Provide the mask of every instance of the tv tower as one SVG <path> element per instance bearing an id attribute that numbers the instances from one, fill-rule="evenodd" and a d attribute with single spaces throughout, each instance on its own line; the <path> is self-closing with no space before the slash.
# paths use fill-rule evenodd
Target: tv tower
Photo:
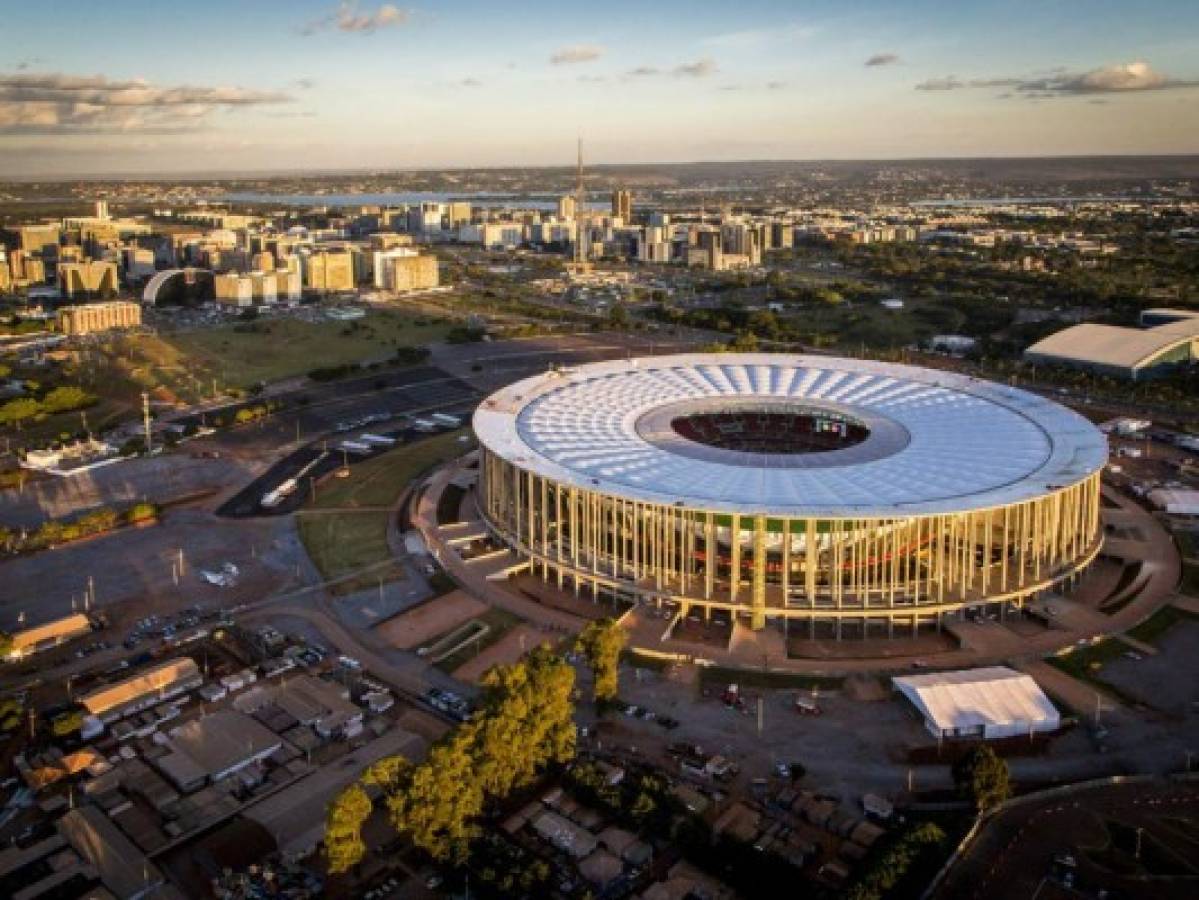
<path id="1" fill-rule="evenodd" d="M 585 228 L 584 217 L 584 208 L 585 196 L 583 170 L 583 148 L 581 136 L 577 140 L 577 161 L 575 191 L 575 209 L 576 231 L 574 246 L 574 263 L 581 268 L 587 256 L 584 246 L 584 232 L 589 229 Z"/>

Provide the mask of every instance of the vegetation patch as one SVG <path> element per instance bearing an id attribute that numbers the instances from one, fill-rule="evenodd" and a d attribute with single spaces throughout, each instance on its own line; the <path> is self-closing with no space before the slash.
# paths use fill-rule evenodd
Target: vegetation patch
<path id="1" fill-rule="evenodd" d="M 436 436 L 397 448 L 352 466 L 348 477 L 325 480 L 316 490 L 316 499 L 296 516 L 300 536 L 310 557 L 326 581 L 339 580 L 329 588 L 336 595 L 348 594 L 402 577 L 403 567 L 394 559 L 387 537 L 390 511 L 410 482 L 432 466 L 466 451 L 459 439 L 466 431 L 461 430 Z"/>
<path id="2" fill-rule="evenodd" d="M 371 360 L 386 360 L 402 349 L 442 340 L 449 325 L 436 320 L 420 319 L 385 309 L 368 313 L 363 319 L 352 322 L 307 322 L 290 318 L 261 320 L 250 325 L 231 325 L 219 328 L 169 333 L 157 339 L 168 346 L 167 356 L 183 357 L 191 373 L 200 375 L 201 381 L 215 377 L 222 386 L 245 387 L 309 373 L 314 360 L 320 360 L 325 371 L 347 366 L 346 374 Z"/>
<path id="3" fill-rule="evenodd" d="M 448 673 L 452 673 L 473 658 L 496 643 L 513 628 L 522 622 L 519 617 L 505 610 L 492 607 L 480 616 L 459 627 L 456 631 L 472 627 L 477 631 L 481 631 L 477 639 L 433 661 L 437 668 Z M 446 636 L 434 642 L 434 646 L 446 640 Z"/>
<path id="4" fill-rule="evenodd" d="M 842 686 L 845 678 L 837 676 L 823 676 L 804 673 L 755 670 L 715 666 L 699 667 L 699 680 L 701 688 L 724 688 L 730 684 L 736 684 L 740 687 L 764 689 L 839 690 Z"/>
<path id="5" fill-rule="evenodd" d="M 1140 641 L 1151 644 L 1156 643 L 1171 627 L 1180 622 L 1190 620 L 1199 620 L 1199 615 L 1171 604 L 1163 607 L 1146 620 L 1127 632 L 1128 635 Z"/>
<path id="6" fill-rule="evenodd" d="M 122 509 L 101 507 L 77 516 L 47 520 L 31 532 L 0 525 L 0 548 L 5 554 L 14 555 L 22 553 L 34 552 L 102 534 L 124 526 L 147 524 L 157 520 L 160 508 L 150 503 L 137 503 Z"/>

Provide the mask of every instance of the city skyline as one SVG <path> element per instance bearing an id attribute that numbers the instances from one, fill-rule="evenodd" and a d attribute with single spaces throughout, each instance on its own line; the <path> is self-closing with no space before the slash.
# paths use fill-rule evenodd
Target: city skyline
<path id="1" fill-rule="evenodd" d="M 1199 147 L 1199 8 L 1178 1 L 1134 9 L 1115 4 L 968 4 L 949 10 L 932 3 L 864 4 L 848 11 L 832 3 L 747 2 L 731 10 L 611 3 L 602 14 L 532 3 L 516 13 L 472 2 L 419 6 L 310 0 L 289 4 L 210 3 L 204 10 L 166 9 L 139 1 L 118 4 L 120 15 L 69 0 L 8 16 L 9 40 L 0 52 L 0 150 L 10 177 L 196 172 L 565 165 L 580 134 L 592 163 L 775 159 L 865 159 L 1194 153 Z"/>

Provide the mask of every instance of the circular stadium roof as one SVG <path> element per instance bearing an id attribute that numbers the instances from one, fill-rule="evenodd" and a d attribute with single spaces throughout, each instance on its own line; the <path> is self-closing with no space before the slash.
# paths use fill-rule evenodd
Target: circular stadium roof
<path id="1" fill-rule="evenodd" d="M 562 483 L 651 502 L 730 512 L 796 517 L 890 517 L 955 512 L 1005 505 L 1038 497 L 1080 480 L 1101 468 L 1108 457 L 1105 437 L 1082 416 L 1040 396 L 1002 385 L 946 372 L 901 365 L 809 355 L 693 354 L 596 363 L 524 379 L 492 395 L 477 409 L 473 425 L 482 444 L 512 463 Z M 714 446 L 684 436 L 671 424 L 681 417 L 717 411 L 732 415 L 773 410 L 851 420 L 870 432 L 860 443 L 818 453 L 756 453 Z"/>

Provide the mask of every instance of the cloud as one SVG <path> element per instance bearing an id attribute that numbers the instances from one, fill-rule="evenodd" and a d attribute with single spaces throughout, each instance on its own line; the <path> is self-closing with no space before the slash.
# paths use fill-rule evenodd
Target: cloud
<path id="1" fill-rule="evenodd" d="M 1016 95 L 1029 99 L 1046 99 L 1065 96 L 1116 93 L 1128 93 L 1199 87 L 1199 80 L 1188 80 L 1173 78 L 1155 71 L 1148 63 L 1138 61 L 1130 63 L 1110 65 L 1080 73 L 1072 73 L 1063 69 L 1050 70 L 1050 74 L 1027 77 L 1006 77 L 964 80 L 951 76 L 930 79 L 915 85 L 918 91 L 951 91 L 967 89 L 1008 88 Z"/>
<path id="2" fill-rule="evenodd" d="M 703 78 L 716 74 L 719 70 L 717 63 L 710 58 L 703 58 L 692 62 L 681 63 L 669 69 L 665 69 L 650 65 L 642 65 L 626 72 L 624 77 L 638 78 L 662 76 L 668 74 L 678 78 Z"/>
<path id="3" fill-rule="evenodd" d="M 899 63 L 900 59 L 899 54 L 889 52 L 878 53 L 871 56 L 865 61 L 864 65 L 868 67 L 877 67 L 893 65 Z"/>
<path id="4" fill-rule="evenodd" d="M 591 62 L 599 59 L 605 53 L 605 47 L 589 44 L 578 44 L 560 48 L 550 58 L 550 63 L 554 65 L 565 65 Z"/>
<path id="5" fill-rule="evenodd" d="M 349 33 L 372 34 L 381 29 L 403 25 L 411 20 L 411 12 L 386 2 L 373 10 L 361 11 L 357 0 L 343 0 L 335 11 L 305 24 L 300 29 L 301 34 L 308 35 L 335 28 L 340 31 Z"/>
<path id="6" fill-rule="evenodd" d="M 710 76 L 718 71 L 717 63 L 708 57 L 693 62 L 680 64 L 673 69 L 671 73 L 678 77 L 684 77 L 701 78 Z"/>
<path id="7" fill-rule="evenodd" d="M 288 103 L 293 99 L 285 93 L 230 87 L 207 87 L 193 86 L 159 87 L 142 80 L 113 81 L 101 76 L 76 76 L 57 73 L 0 75 L 0 133 L 87 133 L 120 132 L 168 133 L 199 128 L 213 112 L 237 108 Z"/>

